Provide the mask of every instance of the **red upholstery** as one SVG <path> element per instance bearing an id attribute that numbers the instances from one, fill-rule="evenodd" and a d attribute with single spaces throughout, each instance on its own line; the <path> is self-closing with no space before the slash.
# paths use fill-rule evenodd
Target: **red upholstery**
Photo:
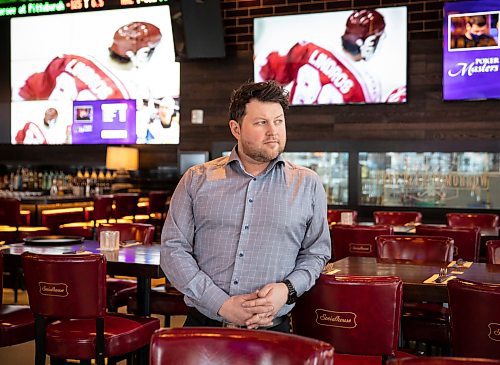
<path id="1" fill-rule="evenodd" d="M 0 225 L 4 225 L 17 227 L 21 225 L 22 221 L 20 210 L 20 201 L 14 198 L 0 197 Z"/>
<path id="2" fill-rule="evenodd" d="M 422 223 L 422 215 L 420 212 L 412 211 L 373 211 L 374 220 L 375 224 L 393 225 L 398 226 L 402 226 L 411 224 L 416 223 Z"/>
<path id="3" fill-rule="evenodd" d="M 104 365 L 104 357 L 115 357 L 136 351 L 148 345 L 152 334 L 159 326 L 159 320 L 152 318 L 141 318 L 123 315 L 106 315 L 106 262 L 103 255 L 90 254 L 86 255 L 42 255 L 26 252 L 21 255 L 30 306 L 36 317 L 37 326 L 46 329 L 36 337 L 36 342 L 40 343 L 45 335 L 45 352 L 50 356 L 60 359 L 97 359 L 97 364 Z M 44 363 L 45 355 L 42 348 L 37 345 L 36 363 Z M 44 318 L 58 318 L 59 320 L 45 325 Z"/>
<path id="4" fill-rule="evenodd" d="M 27 210 L 20 210 L 21 220 L 21 225 L 28 226 L 32 225 L 31 224 L 31 211 Z"/>
<path id="5" fill-rule="evenodd" d="M 113 217 L 113 207 L 114 195 L 98 195 L 94 197 L 93 202 L 94 209 L 92 215 L 93 220 L 99 220 L 103 219 L 108 220 Z"/>
<path id="6" fill-rule="evenodd" d="M 94 239 L 93 229 L 94 231 L 93 222 L 74 222 L 72 223 L 63 224 L 58 227 L 58 231 L 61 235 L 72 236 L 81 236 L 87 239 Z"/>
<path id="7" fill-rule="evenodd" d="M 486 214 L 464 213 L 446 213 L 447 222 L 448 226 L 477 227 L 482 227 L 493 228 L 499 226 L 499 216 L 495 214 Z"/>
<path id="8" fill-rule="evenodd" d="M 34 319 L 30 309 L 26 306 L 14 305 L 3 305 L 2 301 L 3 285 L 2 277 L 3 275 L 3 252 L 0 250 L 0 347 L 10 346 L 33 340 L 34 338 Z"/>
<path id="9" fill-rule="evenodd" d="M 350 213 L 352 214 L 352 218 L 353 224 L 357 224 L 357 219 L 358 213 L 356 210 L 342 209 L 328 209 L 327 214 L 327 219 L 329 224 L 336 223 L 341 223 L 341 217 L 342 213 Z"/>
<path id="10" fill-rule="evenodd" d="M 387 361 L 387 365 L 466 365 L 470 364 L 485 365 L 500 365 L 500 360 L 483 359 L 477 358 L 473 358 L 441 357 L 417 357 L 415 358 L 393 359 L 388 362 Z"/>
<path id="11" fill-rule="evenodd" d="M 97 228 L 97 239 L 99 240 L 101 231 L 120 231 L 120 241 L 132 240 L 138 242 L 149 245 L 153 242 L 155 227 L 149 224 L 137 223 L 102 223 Z M 128 292 L 124 293 L 120 293 L 123 289 L 132 288 L 136 288 L 136 281 L 123 279 L 107 278 L 107 306 L 110 311 L 116 312 L 120 306 L 127 305 L 128 297 Z"/>
<path id="12" fill-rule="evenodd" d="M 220 365 L 235 364 L 239 365 L 272 364 L 302 365 L 304 364 L 333 365 L 333 347 L 327 343 L 290 334 L 269 331 L 227 328 L 195 327 L 181 328 L 163 329 L 155 333 L 151 341 L 150 360 L 150 365 Z"/>
<path id="13" fill-rule="evenodd" d="M 155 287 L 151 290 L 150 301 L 150 305 L 151 313 L 165 316 L 165 327 L 170 327 L 170 317 L 176 315 L 188 315 L 188 308 L 184 301 L 184 295 L 168 283 L 164 286 Z M 128 292 L 127 313 L 135 313 L 137 309 L 136 288 L 124 289 Z"/>
<path id="14" fill-rule="evenodd" d="M 500 264 L 500 240 L 490 240 L 486 242 L 486 246 L 487 262 L 493 264 Z"/>
<path id="15" fill-rule="evenodd" d="M 394 259 L 429 262 L 451 262 L 453 258 L 453 239 L 447 237 L 435 236 L 416 236 L 380 236 L 376 238 L 378 257 L 384 259 Z"/>
<path id="16" fill-rule="evenodd" d="M 394 277 L 368 277 L 320 275 L 314 287 L 299 298 L 292 314 L 294 333 L 304 336 L 318 339 L 332 344 L 335 348 L 335 364 L 339 365 L 347 363 L 359 364 L 372 363 L 380 364 L 382 356 L 397 356 L 402 298 L 402 282 L 400 278 Z M 360 355 L 360 357 L 342 356 L 338 354 Z"/>
<path id="17" fill-rule="evenodd" d="M 149 201 L 148 212 L 150 215 L 156 213 L 160 213 L 161 216 L 164 216 L 166 212 L 166 206 L 167 200 L 170 194 L 170 192 L 166 191 L 151 191 L 149 194 Z"/>
<path id="18" fill-rule="evenodd" d="M 375 238 L 380 235 L 392 235 L 393 231 L 392 227 L 388 226 L 374 226 L 352 225 L 333 225 L 331 228 L 331 233 L 333 253 L 334 260 L 339 260 L 345 257 L 352 256 L 362 256 L 377 257 Z"/>
<path id="19" fill-rule="evenodd" d="M 55 209 L 47 210 L 43 211 L 41 215 L 42 225 L 49 228 L 54 232 L 58 232 L 58 227 L 61 225 L 66 223 L 83 221 L 85 217 L 83 208 L 66 208 L 64 209 Z"/>
<path id="20" fill-rule="evenodd" d="M 458 279 L 454 279 L 447 283 L 449 298 L 449 306 L 451 318 L 451 333 L 453 352 L 454 356 L 473 357 L 500 359 L 500 284 L 486 284 Z"/>
<path id="21" fill-rule="evenodd" d="M 452 238 L 454 242 L 454 251 L 453 258 L 456 259 L 461 258 L 464 260 L 476 262 L 478 261 L 481 235 L 479 227 L 443 227 L 435 226 L 421 225 L 416 227 L 416 235 L 439 236 L 444 236 Z"/>
<path id="22" fill-rule="evenodd" d="M 118 193 L 114 195 L 115 211 L 115 218 L 119 218 L 130 215 L 135 217 L 137 210 L 137 204 L 140 196 L 136 193 Z"/>

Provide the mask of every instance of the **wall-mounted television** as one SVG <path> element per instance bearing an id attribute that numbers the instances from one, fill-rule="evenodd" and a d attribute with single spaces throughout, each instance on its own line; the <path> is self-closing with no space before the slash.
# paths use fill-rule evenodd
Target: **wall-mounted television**
<path id="1" fill-rule="evenodd" d="M 286 87 L 290 93 L 290 100 L 292 105 L 371 103 L 406 103 L 407 67 L 407 7 L 389 7 L 388 8 L 366 9 L 308 14 L 265 17 L 254 19 L 254 81 L 275 80 Z"/>
<path id="2" fill-rule="evenodd" d="M 443 100 L 475 100 L 500 98 L 500 55 L 499 28 L 500 2 L 496 0 L 476 0 L 472 1 L 452 2 L 444 4 L 443 49 Z"/>
<path id="3" fill-rule="evenodd" d="M 191 167 L 196 165 L 205 163 L 205 162 L 209 161 L 209 151 L 178 151 L 178 160 L 179 172 L 181 176 Z"/>
<path id="4" fill-rule="evenodd" d="M 10 27 L 11 37 L 11 130 L 10 141 L 14 144 L 179 144 L 179 111 L 180 67 L 175 58 L 169 5 L 136 8 L 93 11 L 69 14 L 34 16 L 12 18 Z"/>

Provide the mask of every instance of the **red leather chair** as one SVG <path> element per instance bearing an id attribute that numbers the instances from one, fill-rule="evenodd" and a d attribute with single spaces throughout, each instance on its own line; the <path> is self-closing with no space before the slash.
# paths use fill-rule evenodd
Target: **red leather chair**
<path id="1" fill-rule="evenodd" d="M 2 301 L 3 283 L 2 277 L 3 273 L 3 252 L 0 250 L 0 347 L 11 346 L 33 340 L 35 332 L 34 319 L 29 307 L 17 305 L 4 305 Z"/>
<path id="2" fill-rule="evenodd" d="M 420 225 L 416 227 L 416 235 L 439 236 L 444 236 L 452 238 L 454 242 L 454 250 L 453 257 L 455 260 L 460 258 L 469 261 L 478 262 L 480 244 L 481 236 L 479 227 L 444 227 L 424 225 Z"/>
<path id="3" fill-rule="evenodd" d="M 488 359 L 473 358 L 469 358 L 445 357 L 419 357 L 415 358 L 394 359 L 389 361 L 386 365 L 469 365 L 467 364 L 476 365 L 500 365 L 500 361 Z"/>
<path id="4" fill-rule="evenodd" d="M 141 223 L 102 223 L 97 228 L 97 239 L 99 240 L 101 231 L 120 231 L 120 241 L 131 241 L 140 242 L 146 245 L 151 245 L 153 241 L 155 229 L 153 225 Z M 136 288 L 137 284 L 135 280 L 115 278 L 107 278 L 107 302 L 108 310 L 111 311 L 116 312 L 120 306 L 126 306 L 130 295 L 129 291 L 121 293 L 122 289 L 132 288 Z"/>
<path id="5" fill-rule="evenodd" d="M 499 226 L 499 216 L 495 214 L 477 213 L 446 213 L 447 222 L 448 226 L 474 227 L 481 227 L 494 228 Z"/>
<path id="6" fill-rule="evenodd" d="M 331 261 L 336 261 L 349 256 L 360 256 L 377 257 L 375 238 L 380 235 L 392 235 L 394 229 L 390 226 L 374 226 L 352 225 L 333 225 L 331 228 L 331 234 L 333 257 Z"/>
<path id="7" fill-rule="evenodd" d="M 400 226 L 409 225 L 422 222 L 422 215 L 420 212 L 412 211 L 374 211 L 373 214 L 375 224 L 389 225 Z"/>
<path id="8" fill-rule="evenodd" d="M 115 208 L 114 212 L 115 218 L 122 218 L 127 216 L 131 216 L 133 221 L 135 221 L 135 217 L 137 213 L 137 204 L 139 200 L 139 195 L 136 193 L 118 193 L 114 195 L 114 200 Z"/>
<path id="9" fill-rule="evenodd" d="M 59 233 L 58 229 L 60 225 L 73 222 L 79 222 L 84 220 L 85 215 L 84 208 L 80 207 L 76 207 L 74 208 L 50 209 L 42 211 L 41 215 L 41 219 L 42 225 L 48 227 L 55 233 Z"/>
<path id="10" fill-rule="evenodd" d="M 96 364 L 104 365 L 106 357 L 114 361 L 138 352 L 142 355 L 140 360 L 143 364 L 147 363 L 147 349 L 152 335 L 159 327 L 159 319 L 106 313 L 106 261 L 103 255 L 90 254 L 76 255 L 43 255 L 26 252 L 21 255 L 30 306 L 35 316 L 36 334 L 35 338 L 36 348 L 35 365 L 45 364 L 46 353 L 53 359 L 72 359 L 85 360 L 96 359 Z"/>
<path id="11" fill-rule="evenodd" d="M 453 261 L 454 243 L 453 238 L 437 236 L 393 236 L 380 236 L 376 237 L 378 258 L 385 259 L 394 259 L 427 262 L 440 262 L 447 263 Z"/>
<path id="12" fill-rule="evenodd" d="M 328 209 L 327 212 L 327 218 L 329 225 L 342 223 L 341 222 L 341 217 L 342 213 L 351 213 L 352 215 L 352 222 L 353 224 L 357 224 L 357 219 L 358 213 L 356 210 L 344 209 Z"/>
<path id="13" fill-rule="evenodd" d="M 157 220 L 163 222 L 166 216 L 167 210 L 167 201 L 171 193 L 168 191 L 151 191 L 148 195 L 149 199 L 148 212 L 150 219 Z"/>
<path id="14" fill-rule="evenodd" d="M 4 241 L 7 243 L 15 242 L 24 239 L 22 238 L 38 235 L 44 235 L 52 233 L 50 229 L 46 227 L 39 227 L 23 226 L 23 219 L 20 208 L 20 201 L 14 198 L 0 197 L 0 241 Z"/>
<path id="15" fill-rule="evenodd" d="M 151 289 L 150 300 L 150 309 L 152 314 L 164 315 L 164 327 L 170 327 L 171 323 L 171 317 L 178 315 L 188 315 L 188 308 L 184 301 L 184 295 L 167 282 L 164 286 L 159 286 Z M 137 310 L 137 290 L 135 286 L 134 288 L 124 289 L 118 293 L 121 296 L 128 296 L 127 307 L 127 313 L 135 313 Z M 118 306 L 124 302 L 112 303 Z"/>
<path id="16" fill-rule="evenodd" d="M 150 365 L 219 365 L 236 364 L 240 365 L 271 364 L 303 365 L 304 364 L 333 365 L 334 361 L 333 357 L 334 349 L 330 344 L 320 341 L 290 334 L 269 331 L 226 328 L 196 327 L 163 329 L 155 333 L 151 341 L 150 354 Z"/>
<path id="17" fill-rule="evenodd" d="M 449 305 L 451 321 L 451 334 L 453 353 L 454 356 L 472 357 L 500 359 L 500 284 L 487 284 L 459 279 L 455 279 L 448 282 L 447 286 L 449 297 Z"/>
<path id="18" fill-rule="evenodd" d="M 490 240 L 486 242 L 486 244 L 487 262 L 491 264 L 500 264 L 500 240 Z"/>
<path id="19" fill-rule="evenodd" d="M 402 282 L 400 278 L 394 277 L 372 277 L 320 275 L 314 287 L 299 298 L 292 312 L 293 330 L 296 334 L 321 340 L 332 344 L 335 349 L 334 365 L 352 364 L 358 365 L 373 364 L 380 365 L 385 358 L 396 356 L 411 356 L 397 351 L 400 328 L 400 322 L 402 299 Z"/>
<path id="20" fill-rule="evenodd" d="M 93 199 L 93 207 L 89 207 L 85 208 L 85 222 L 75 222 L 63 224 L 59 226 L 59 231 L 61 234 L 68 235 L 82 236 L 88 239 L 96 239 L 96 227 L 102 223 L 109 223 L 114 216 L 113 205 L 114 199 L 113 195 L 96 195 Z"/>

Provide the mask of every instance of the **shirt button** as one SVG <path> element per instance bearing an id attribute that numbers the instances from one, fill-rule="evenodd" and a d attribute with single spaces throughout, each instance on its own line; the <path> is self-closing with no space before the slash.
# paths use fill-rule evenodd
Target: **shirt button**
<path id="1" fill-rule="evenodd" d="M 254 181 L 256 181 L 256 178 L 251 179 Z"/>
<path id="2" fill-rule="evenodd" d="M 244 227 L 245 230 L 248 230 L 249 228 L 248 224 L 247 226 L 246 224 Z"/>
<path id="3" fill-rule="evenodd" d="M 239 257 L 243 257 L 244 256 L 243 252 L 240 252 L 239 255 Z"/>
<path id="4" fill-rule="evenodd" d="M 250 203 L 253 203 L 253 199 L 251 197 L 249 200 Z"/>
<path id="5" fill-rule="evenodd" d="M 236 285 L 238 285 L 238 280 L 234 280 L 233 284 L 234 283 Z"/>

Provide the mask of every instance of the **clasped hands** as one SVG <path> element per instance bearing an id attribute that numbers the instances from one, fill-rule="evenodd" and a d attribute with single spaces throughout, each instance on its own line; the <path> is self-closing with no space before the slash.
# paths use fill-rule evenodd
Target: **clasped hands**
<path id="1" fill-rule="evenodd" d="M 271 326 L 274 318 L 276 314 L 287 301 L 288 293 L 288 289 L 284 283 L 271 283 L 266 285 L 262 288 L 252 293 L 233 296 L 225 301 L 219 310 L 219 315 L 223 317 L 226 321 L 242 326 L 246 326 L 250 329 L 255 329 L 259 327 L 264 327 Z"/>

